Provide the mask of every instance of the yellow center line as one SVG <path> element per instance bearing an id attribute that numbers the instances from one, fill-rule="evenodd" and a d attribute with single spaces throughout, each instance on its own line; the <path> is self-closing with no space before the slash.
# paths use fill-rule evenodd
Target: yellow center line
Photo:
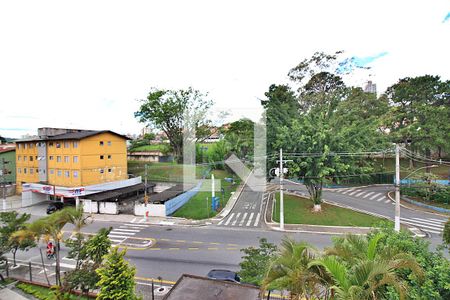
<path id="1" fill-rule="evenodd" d="M 202 244 L 205 242 L 198 241 L 194 241 L 192 243 L 198 244 Z"/>
<path id="2" fill-rule="evenodd" d="M 197 248 L 191 247 L 193 248 L 188 248 L 188 250 L 199 250 L 199 248 Z"/>
<path id="3" fill-rule="evenodd" d="M 170 284 L 172 285 L 176 283 L 177 282 L 164 280 L 159 280 L 155 278 L 148 278 L 135 276 L 134 278 L 138 280 L 147 281 L 149 282 L 154 281 L 155 283 L 159 283 L 161 282 L 166 284 Z"/>
<path id="4" fill-rule="evenodd" d="M 165 241 L 171 241 L 168 239 L 160 239 L 158 240 Z"/>
<path id="5" fill-rule="evenodd" d="M 180 248 L 170 248 L 167 250 L 180 250 Z"/>
<path id="6" fill-rule="evenodd" d="M 236 244 L 226 244 L 229 246 L 239 246 Z"/>
<path id="7" fill-rule="evenodd" d="M 218 250 L 218 248 L 206 248 L 209 250 Z"/>
<path id="8" fill-rule="evenodd" d="M 216 245 L 220 245 L 220 243 L 215 242 L 211 242 L 208 244 Z"/>
<path id="9" fill-rule="evenodd" d="M 176 242 L 178 242 L 183 243 L 187 241 L 185 240 L 176 240 Z"/>
<path id="10" fill-rule="evenodd" d="M 237 248 L 226 248 L 226 250 L 240 250 Z"/>

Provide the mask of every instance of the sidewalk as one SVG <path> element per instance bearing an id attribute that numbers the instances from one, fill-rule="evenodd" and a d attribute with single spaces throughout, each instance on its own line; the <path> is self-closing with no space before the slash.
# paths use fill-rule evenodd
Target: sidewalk
<path id="1" fill-rule="evenodd" d="M 0 209 L 4 211 L 16 210 L 22 207 L 22 199 L 20 195 L 15 195 L 11 196 L 5 198 L 7 199 L 0 199 Z"/>

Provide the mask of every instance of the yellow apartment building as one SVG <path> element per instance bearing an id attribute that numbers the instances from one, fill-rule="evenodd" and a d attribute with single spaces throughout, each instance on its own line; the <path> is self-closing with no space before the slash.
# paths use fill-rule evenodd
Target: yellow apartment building
<path id="1" fill-rule="evenodd" d="M 55 186 L 68 188 L 89 186 L 104 183 L 128 179 L 127 170 L 127 154 L 126 143 L 127 137 L 108 130 L 101 131 L 51 128 L 38 128 L 38 137 L 22 140 L 16 142 L 17 193 L 22 193 L 22 184 L 39 183 L 50 186 Z"/>

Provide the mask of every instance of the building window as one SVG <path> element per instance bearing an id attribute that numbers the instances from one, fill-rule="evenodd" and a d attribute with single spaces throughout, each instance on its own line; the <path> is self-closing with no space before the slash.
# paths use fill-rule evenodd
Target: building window
<path id="1" fill-rule="evenodd" d="M 38 173 L 39 175 L 39 169 L 36 168 L 35 170 L 37 175 Z"/>
<path id="2" fill-rule="evenodd" d="M 21 150 L 21 144 L 17 144 L 19 150 L 20 148 Z"/>
<path id="3" fill-rule="evenodd" d="M 104 156 L 102 155 L 100 155 L 100 160 L 103 160 L 104 158 Z"/>
<path id="4" fill-rule="evenodd" d="M 73 171 L 73 176 L 74 178 L 78 178 L 78 171 Z"/>
<path id="5" fill-rule="evenodd" d="M 78 156 L 73 156 L 73 161 L 74 163 L 78 163 Z"/>
<path id="6" fill-rule="evenodd" d="M 26 173 L 27 175 L 27 168 L 25 168 L 23 170 L 25 175 Z"/>
<path id="7" fill-rule="evenodd" d="M 28 144 L 24 143 L 24 149 L 27 149 L 27 145 Z"/>
<path id="8" fill-rule="evenodd" d="M 20 175 L 21 173 L 21 168 L 17 168 L 17 171 Z"/>
<path id="9" fill-rule="evenodd" d="M 38 156 L 35 156 L 35 159 L 38 160 Z"/>
<path id="10" fill-rule="evenodd" d="M 108 173 L 111 173 L 112 171 L 112 169 L 110 167 L 108 170 Z"/>
<path id="11" fill-rule="evenodd" d="M 31 150 L 34 146 L 34 144 L 32 143 L 31 144 L 30 142 L 29 147 Z"/>
<path id="12" fill-rule="evenodd" d="M 70 162 L 69 157 L 70 156 L 64 156 L 64 161 L 65 163 L 69 163 Z"/>
<path id="13" fill-rule="evenodd" d="M 53 156 L 49 156 L 49 160 L 51 161 L 55 158 Z"/>
<path id="14" fill-rule="evenodd" d="M 54 173 L 54 169 L 50 169 L 50 174 L 53 175 Z"/>
<path id="15" fill-rule="evenodd" d="M 100 169 L 100 174 L 103 174 L 104 172 L 104 170 L 102 169 Z"/>
<path id="16" fill-rule="evenodd" d="M 101 140 L 99 143 L 100 146 L 103 146 L 104 144 L 103 140 L 102 142 Z"/>
<path id="17" fill-rule="evenodd" d="M 27 161 L 27 156 L 24 156 L 23 159 L 25 161 Z"/>
<path id="18" fill-rule="evenodd" d="M 21 161 L 21 156 L 19 155 L 17 159 L 19 161 Z"/>
<path id="19" fill-rule="evenodd" d="M 52 148 L 53 146 L 53 142 L 50 142 L 49 144 L 49 148 Z"/>
<path id="20" fill-rule="evenodd" d="M 32 168 L 30 168 L 29 172 L 30 170 L 30 174 L 33 174 L 34 173 L 34 169 Z"/>
<path id="21" fill-rule="evenodd" d="M 108 146 L 111 146 L 112 144 L 111 140 L 110 142 L 109 140 L 107 143 Z"/>
<path id="22" fill-rule="evenodd" d="M 57 156 L 57 162 L 61 162 L 61 156 Z"/>
<path id="23" fill-rule="evenodd" d="M 61 145 L 58 141 L 56 144 L 56 148 L 61 148 Z"/>
<path id="24" fill-rule="evenodd" d="M 65 177 L 70 177 L 70 171 L 65 171 Z"/>
<path id="25" fill-rule="evenodd" d="M 60 177 L 61 177 L 62 173 L 62 171 L 60 170 L 57 171 L 57 176 Z"/>
<path id="26" fill-rule="evenodd" d="M 111 159 L 111 155 L 108 155 L 108 159 Z"/>
<path id="27" fill-rule="evenodd" d="M 73 143 L 73 148 L 78 148 L 78 143 L 79 142 L 75 141 Z"/>
<path id="28" fill-rule="evenodd" d="M 33 156 L 29 156 L 29 161 L 33 161 Z"/>
<path id="29" fill-rule="evenodd" d="M 70 146 L 69 142 L 64 142 L 64 148 L 69 148 Z"/>

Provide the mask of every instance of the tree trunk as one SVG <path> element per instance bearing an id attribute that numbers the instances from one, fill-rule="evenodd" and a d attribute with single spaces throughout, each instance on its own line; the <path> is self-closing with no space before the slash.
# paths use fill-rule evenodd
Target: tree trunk
<path id="1" fill-rule="evenodd" d="M 427 158 L 431 156 L 431 152 L 429 148 L 426 148 L 425 155 Z M 426 172 L 429 173 L 430 173 L 430 164 L 428 161 L 426 164 Z"/>
<path id="2" fill-rule="evenodd" d="M 60 244 L 59 240 L 56 244 L 55 249 L 55 258 L 56 262 L 55 267 L 55 275 L 56 285 L 61 286 L 60 269 L 60 251 L 59 253 L 60 248 Z"/>
<path id="3" fill-rule="evenodd" d="M 16 248 L 12 250 L 13 258 L 13 266 L 16 267 L 16 256 L 17 248 Z"/>
<path id="4" fill-rule="evenodd" d="M 321 212 L 321 204 L 314 204 L 313 208 L 313 212 Z"/>

